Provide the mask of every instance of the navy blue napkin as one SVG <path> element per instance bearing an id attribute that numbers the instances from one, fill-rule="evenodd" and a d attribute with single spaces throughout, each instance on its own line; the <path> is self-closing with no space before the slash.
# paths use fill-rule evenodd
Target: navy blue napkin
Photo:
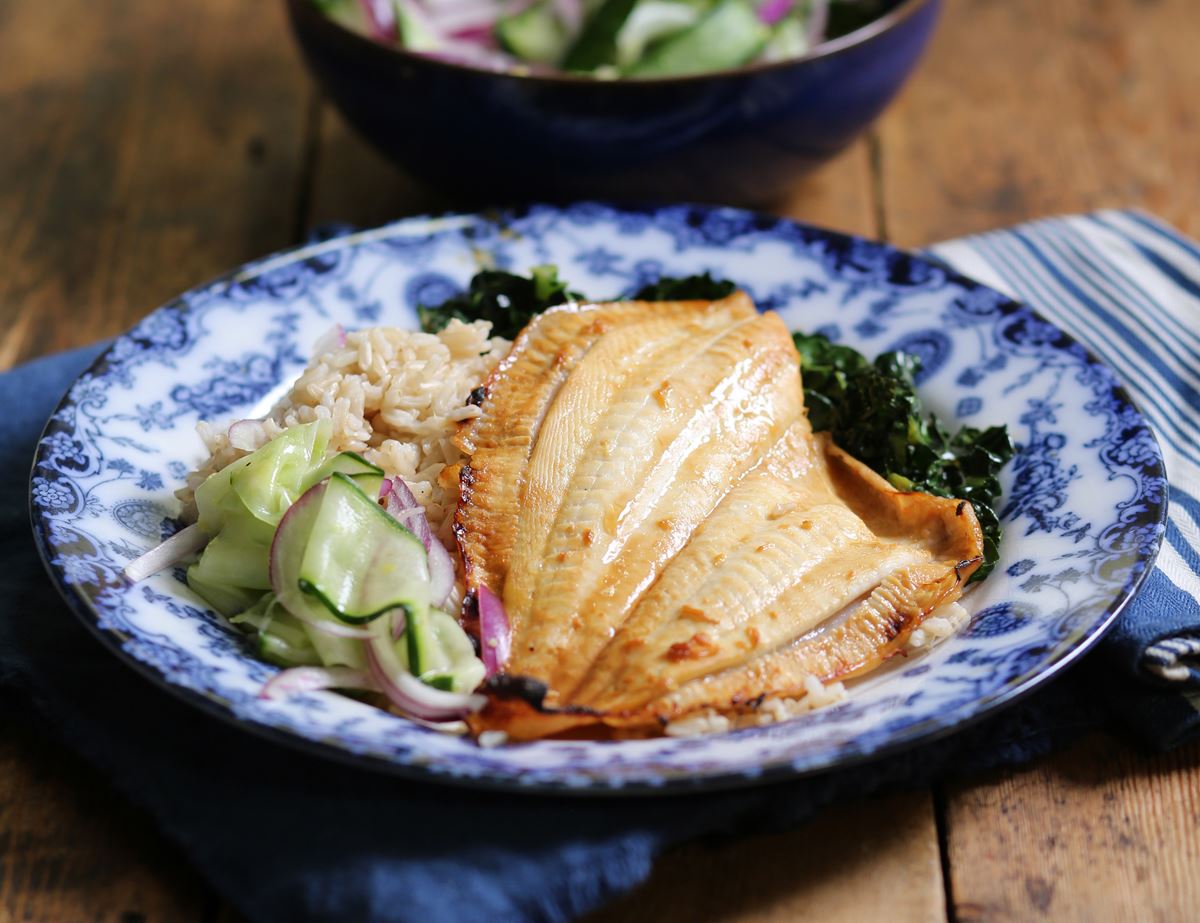
<path id="1" fill-rule="evenodd" d="M 1131 711 L 1132 724 L 1159 744 L 1174 743 L 1200 730 L 1172 713 L 1184 684 L 1150 686 L 1141 656 L 1127 657 L 1127 648 L 1145 629 L 1125 623 L 1155 617 L 1154 610 L 1133 609 L 1105 647 L 1110 663 L 1092 658 L 1065 678 L 987 723 L 897 757 L 813 778 L 742 791 L 617 802 L 613 801 L 478 793 L 363 772 L 259 740 L 180 703 L 114 659 L 65 608 L 40 568 L 27 527 L 27 470 L 39 429 L 67 385 L 98 351 L 93 348 L 44 359 L 0 377 L 0 548 L 5 566 L 0 573 L 0 705 L 8 713 L 38 721 L 91 761 L 116 789 L 147 812 L 218 890 L 254 921 L 380 921 L 569 920 L 641 883 L 663 849 L 700 836 L 775 830 L 798 824 L 836 798 L 922 785 L 943 776 L 1024 762 L 1114 714 L 1114 702 Z M 1153 644 L 1184 635 L 1153 633 Z"/>

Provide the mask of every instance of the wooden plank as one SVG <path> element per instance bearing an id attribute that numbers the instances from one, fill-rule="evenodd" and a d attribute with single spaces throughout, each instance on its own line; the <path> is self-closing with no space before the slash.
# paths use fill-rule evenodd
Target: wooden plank
<path id="1" fill-rule="evenodd" d="M 836 158 L 800 180 L 794 190 L 774 208 L 779 213 L 801 221 L 843 232 L 871 237 L 883 236 L 874 189 L 871 160 L 872 138 L 864 138 L 854 144 Z"/>
<path id="2" fill-rule="evenodd" d="M 0 165 L 0 366 L 117 332 L 180 291 L 244 261 L 289 243 L 295 226 L 305 124 L 311 92 L 288 38 L 280 4 L 217 0 L 194 5 L 112 0 L 9 0 L 0 4 L 0 120 L 5 129 Z M 217 910 L 216 899 L 146 819 L 111 794 L 87 767 L 30 733 L 8 728 L 0 739 L 0 920 L 184 921 L 209 919 Z"/>
<path id="3" fill-rule="evenodd" d="M 945 3 L 945 18 L 921 71 L 879 128 L 883 199 L 891 235 L 901 245 L 916 245 L 1050 214 L 1110 206 L 1140 206 L 1194 233 L 1200 232 L 1200 187 L 1195 183 L 1200 146 L 1190 89 L 1200 78 L 1200 60 L 1192 52 L 1200 36 L 1200 19 L 1191 0 L 1160 0 L 1156 3 L 1018 0 Z M 953 918 L 961 921 L 1138 919 L 1191 920 L 1200 904 L 1200 773 L 1199 748 L 1150 760 L 1105 737 L 1030 769 L 949 787 L 945 800 Z"/>
<path id="4" fill-rule="evenodd" d="M 929 794 L 891 796 L 835 807 L 797 831 L 719 844 L 695 844 L 680 849 L 661 860 L 648 884 L 589 919 L 589 923 L 789 923 L 800 920 L 845 923 L 885 918 L 891 923 L 927 923 L 945 918 L 944 895 L 937 838 Z"/>
<path id="5" fill-rule="evenodd" d="M 913 82 L 881 123 L 883 183 L 887 213 L 898 244 L 914 246 L 1046 215 L 1105 207 L 1140 206 L 1190 233 L 1200 234 L 1200 185 L 1196 181 L 1200 139 L 1194 90 L 1200 83 L 1200 20 L 1194 0 L 1108 0 L 1005 0 L 958 0 L 944 4 L 944 20 Z"/>
<path id="6" fill-rule="evenodd" d="M 350 224 L 362 228 L 377 226 L 402 217 L 451 210 L 456 203 L 425 188 L 387 160 L 358 135 L 329 104 L 322 106 L 319 117 L 319 143 L 315 151 L 313 177 L 305 226 L 310 228 L 330 222 Z"/>
<path id="7" fill-rule="evenodd" d="M 77 758 L 23 726 L 7 727 L 0 741 L 0 921 L 92 921 L 96 923 L 182 923 L 206 921 L 215 902 L 200 879 L 160 837 L 147 820 L 95 781 L 94 772 Z"/>
<path id="8" fill-rule="evenodd" d="M 0 357 L 6 363 L 111 335 L 182 290 L 251 258 L 288 244 L 294 228 L 304 123 L 311 88 L 302 73 L 284 22 L 281 4 L 218 0 L 197 4 L 13 0 L 0 5 L 0 123 L 6 127 L 0 158 Z"/>
<path id="9" fill-rule="evenodd" d="M 1110 737 L 1098 735 L 1030 769 L 952 786 L 948 792 L 948 837 L 955 919 L 963 923 L 1046 920 L 1062 923 L 1114 920 L 1178 921 L 1195 919 L 1200 903 L 1200 744 L 1151 758 Z"/>

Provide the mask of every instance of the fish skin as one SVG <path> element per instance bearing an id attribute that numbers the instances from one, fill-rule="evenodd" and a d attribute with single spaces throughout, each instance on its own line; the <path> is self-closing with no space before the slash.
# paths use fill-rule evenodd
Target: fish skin
<path id="1" fill-rule="evenodd" d="M 800 697 L 812 675 L 826 682 L 867 672 L 894 654 L 931 609 L 957 598 L 982 557 L 982 534 L 969 503 L 898 490 L 809 427 L 804 410 L 797 355 L 786 327 L 773 313 L 755 314 L 750 300 L 741 294 L 713 303 L 575 305 L 549 311 L 527 326 L 488 383 L 482 414 L 459 434 L 459 446 L 472 457 L 462 469 L 456 527 L 470 588 L 485 583 L 503 597 L 513 629 L 513 653 L 504 671 L 541 680 L 551 688 L 542 707 L 495 699 L 470 721 L 473 730 L 499 729 L 517 740 L 564 733 L 658 734 L 665 723 L 704 710 L 744 712 L 765 695 Z"/>

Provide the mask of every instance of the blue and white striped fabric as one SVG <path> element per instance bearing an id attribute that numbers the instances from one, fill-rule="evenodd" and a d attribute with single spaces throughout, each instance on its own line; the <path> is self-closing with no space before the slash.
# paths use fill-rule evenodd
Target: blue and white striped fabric
<path id="1" fill-rule="evenodd" d="M 1156 432 L 1163 451 L 1170 485 L 1168 528 L 1155 573 L 1120 622 L 1106 647 L 1121 652 L 1130 669 L 1179 689 L 1182 706 L 1200 715 L 1200 245 L 1139 211 L 1101 211 L 1092 214 L 1049 219 L 936 245 L 929 252 L 964 274 L 1025 301 L 1084 344 L 1116 370 Z"/>

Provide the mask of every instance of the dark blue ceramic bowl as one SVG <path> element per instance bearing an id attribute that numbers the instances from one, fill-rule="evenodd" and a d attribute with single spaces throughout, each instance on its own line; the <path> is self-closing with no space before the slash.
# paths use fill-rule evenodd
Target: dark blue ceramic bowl
<path id="1" fill-rule="evenodd" d="M 571 76 L 527 76 L 498 73 L 438 61 L 377 44 L 327 19 L 307 0 L 287 0 L 292 24 L 307 62 L 341 112 L 367 139 L 413 175 L 458 198 L 489 202 L 586 198 L 765 203 L 783 194 L 803 173 L 840 151 L 873 121 L 903 84 L 930 38 L 941 0 L 900 0 L 889 13 L 857 31 L 819 46 L 806 58 L 685 77 L 607 81 Z"/>

